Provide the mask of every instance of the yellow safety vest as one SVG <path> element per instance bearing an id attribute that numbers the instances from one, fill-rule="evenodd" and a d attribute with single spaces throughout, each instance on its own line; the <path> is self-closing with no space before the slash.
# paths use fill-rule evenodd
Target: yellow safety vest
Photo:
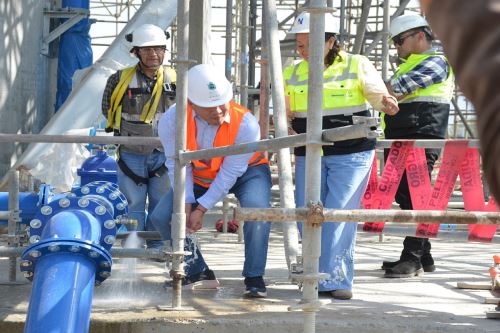
<path id="1" fill-rule="evenodd" d="M 406 96 L 399 103 L 399 104 L 417 102 L 431 102 L 448 104 L 451 100 L 454 89 L 454 75 L 451 66 L 448 65 L 449 73 L 447 79 L 442 82 L 434 84 L 426 88 L 418 89 L 414 92 Z M 435 53 L 426 53 L 424 54 L 412 54 L 406 59 L 402 59 L 403 63 L 398 68 L 397 72 L 394 74 L 393 79 L 397 78 L 409 72 L 422 62 L 428 58 L 437 56 L 442 58 L 448 63 L 447 58 L 443 55 Z"/>
<path id="2" fill-rule="evenodd" d="M 367 101 L 364 95 L 358 73 L 359 55 L 354 55 L 341 51 L 340 54 L 342 61 L 336 61 L 323 71 L 323 103 L 322 108 L 323 116 L 344 115 L 350 115 L 357 112 L 364 111 L 368 109 Z M 295 118 L 307 118 L 308 78 L 308 62 L 302 61 L 299 63 L 288 67 L 284 70 L 285 94 L 289 96 L 290 108 Z"/>

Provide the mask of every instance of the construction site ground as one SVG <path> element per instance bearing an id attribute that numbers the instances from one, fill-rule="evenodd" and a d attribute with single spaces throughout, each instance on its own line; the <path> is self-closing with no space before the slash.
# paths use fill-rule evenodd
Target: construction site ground
<path id="1" fill-rule="evenodd" d="M 203 332 L 274 333 L 304 332 L 302 311 L 290 311 L 301 301 L 301 293 L 296 285 L 289 283 L 280 224 L 274 224 L 270 240 L 266 276 L 268 297 L 263 299 L 247 299 L 242 296 L 244 287 L 241 273 L 244 257 L 244 244 L 238 243 L 236 234 L 223 234 L 215 232 L 214 223 L 220 216 L 213 214 L 197 237 L 207 261 L 222 284 L 218 290 L 184 290 L 182 296 L 184 308 L 171 310 L 171 290 L 163 288 L 166 276 L 165 264 L 146 260 L 124 259 L 115 260 L 111 277 L 95 290 L 91 318 L 91 333 Z M 500 253 L 498 245 L 478 243 L 463 243 L 437 239 L 432 241 L 432 252 L 436 262 L 437 271 L 417 278 L 401 279 L 387 279 L 380 268 L 382 260 L 397 260 L 402 247 L 402 237 L 385 236 L 382 242 L 377 234 L 359 233 L 356 251 L 355 278 L 352 300 L 342 301 L 320 296 L 323 305 L 317 314 L 315 332 L 427 332 L 500 332 L 500 319 L 486 319 L 485 312 L 495 310 L 495 305 L 484 303 L 486 298 L 499 297 L 486 290 L 456 289 L 457 282 L 490 283 L 488 268 L 492 263 L 492 255 Z M 8 258 L 0 258 L 0 333 L 22 333 L 32 286 L 18 273 L 18 284 L 8 285 Z"/>

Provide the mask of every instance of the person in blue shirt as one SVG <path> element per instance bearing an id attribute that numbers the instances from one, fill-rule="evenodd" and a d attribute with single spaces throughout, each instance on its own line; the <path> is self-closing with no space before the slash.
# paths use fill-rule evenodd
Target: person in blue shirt
<path id="1" fill-rule="evenodd" d="M 186 168 L 186 209 L 187 217 L 186 228 L 189 235 L 201 229 L 205 213 L 229 193 L 234 193 L 242 207 L 257 208 L 270 208 L 271 182 L 269 162 L 263 153 L 257 152 L 192 161 Z M 256 141 L 260 140 L 260 129 L 257 120 L 248 110 L 232 101 L 232 84 L 224 77 L 223 72 L 209 65 L 203 64 L 195 66 L 188 71 L 187 143 L 187 150 L 196 150 Z M 244 295 L 248 297 L 267 297 L 267 292 L 263 277 L 265 272 L 270 226 L 270 222 L 250 222 L 244 224 L 245 256 L 243 272 L 245 287 Z M 186 276 L 182 282 L 187 285 L 215 288 L 218 284 L 213 271 L 209 269 L 200 251 L 188 236 L 186 240 L 187 250 L 194 254 L 185 258 L 185 270 Z M 172 185 L 175 168 L 175 162 L 176 108 L 174 104 L 162 117 L 159 124 L 159 136 L 165 151 L 167 169 Z M 172 213 L 173 193 L 172 189 L 162 199 L 153 213 L 151 219 L 164 240 L 170 240 L 170 218 Z"/>

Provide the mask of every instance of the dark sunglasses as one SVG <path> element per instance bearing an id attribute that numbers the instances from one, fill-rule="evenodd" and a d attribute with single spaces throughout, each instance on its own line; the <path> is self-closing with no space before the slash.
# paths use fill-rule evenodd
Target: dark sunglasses
<path id="1" fill-rule="evenodd" d="M 405 39 L 407 39 L 407 38 L 415 35 L 421 31 L 416 31 L 414 32 L 409 34 L 405 36 L 395 36 L 392 40 L 395 45 L 402 46 L 404 43 Z"/>

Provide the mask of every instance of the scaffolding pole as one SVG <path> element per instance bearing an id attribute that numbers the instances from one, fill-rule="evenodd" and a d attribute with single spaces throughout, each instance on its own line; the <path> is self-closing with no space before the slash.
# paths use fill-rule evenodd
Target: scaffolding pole
<path id="1" fill-rule="evenodd" d="M 186 171 L 185 164 L 181 163 L 179 153 L 186 149 L 187 116 L 185 111 L 187 108 L 187 89 L 188 79 L 187 74 L 189 62 L 188 56 L 189 48 L 188 40 L 189 32 L 189 0 L 179 0 L 177 10 L 178 44 L 177 74 L 176 121 L 176 130 L 175 151 L 178 152 L 175 157 L 174 186 L 174 196 L 172 220 L 172 243 L 173 253 L 172 268 L 171 273 L 173 280 L 172 308 L 177 309 L 181 308 L 182 304 L 182 279 L 184 276 L 184 268 L 183 264 L 186 221 L 185 206 L 185 189 Z"/>
<path id="2" fill-rule="evenodd" d="M 348 38 L 346 31 L 345 22 L 346 14 L 345 16 L 346 6 L 346 1 L 344 0 L 340 0 L 340 11 L 339 18 L 340 16 L 339 36 L 339 41 L 341 45 L 345 42 Z M 328 6 L 331 7 L 333 6 Z"/>
<path id="3" fill-rule="evenodd" d="M 278 138 L 284 138 L 288 137 L 288 129 L 285 102 L 281 58 L 279 47 L 279 43 L 276 6 L 275 1 L 267 1 L 267 9 L 265 17 L 265 28 L 266 36 L 262 39 L 269 41 L 269 53 L 273 106 L 273 113 L 275 128 L 275 136 Z M 284 147 L 278 150 L 278 164 L 280 195 L 280 203 L 282 207 L 291 208 L 295 207 L 294 189 L 292 175 L 290 149 Z M 297 263 L 297 256 L 299 255 L 298 236 L 298 231 L 295 223 L 289 223 L 282 226 L 284 237 L 284 245 L 286 260 L 289 272 L 293 264 Z"/>
<path id="4" fill-rule="evenodd" d="M 257 49 L 256 44 L 257 20 L 257 0 L 250 0 L 249 23 L 248 34 L 249 38 L 248 67 L 248 79 L 247 86 L 252 89 L 255 87 L 256 57 L 256 53 Z M 248 108 L 254 113 L 254 104 L 255 96 L 251 94 L 248 98 Z"/>
<path id="5" fill-rule="evenodd" d="M 355 54 L 361 54 L 361 53 L 363 46 L 364 39 L 367 23 L 371 5 L 371 0 L 363 0 L 362 3 L 362 10 L 360 20 L 357 26 L 356 36 L 355 41 L 352 52 Z M 387 2 L 389 1 L 384 1 Z"/>
<path id="6" fill-rule="evenodd" d="M 245 107 L 248 107 L 248 65 L 249 57 L 248 52 L 248 48 L 249 20 L 249 0 L 241 0 L 241 15 L 240 38 L 240 100 L 240 104 Z"/>
<path id="7" fill-rule="evenodd" d="M 287 136 L 266 140 L 261 140 L 257 142 L 253 142 L 200 150 L 182 152 L 180 157 L 181 163 L 188 163 L 192 160 L 207 159 L 215 157 L 270 150 L 275 151 L 282 148 L 304 146 L 307 141 L 307 133 Z M 330 129 L 320 130 L 320 140 L 314 141 L 319 145 L 328 145 L 335 141 L 340 141 L 359 138 L 374 137 L 380 132 L 374 128 L 378 122 L 378 118 L 362 117 L 365 121 L 361 124 L 356 124 Z"/>
<path id="8" fill-rule="evenodd" d="M 307 125 L 306 161 L 305 200 L 309 207 L 310 211 L 307 219 L 303 226 L 302 242 L 303 248 L 303 268 L 304 276 L 313 277 L 303 280 L 303 290 L 302 303 L 304 314 L 303 333 L 315 333 L 315 327 L 316 313 L 319 309 L 318 300 L 319 261 L 321 250 L 321 230 L 322 204 L 320 200 L 321 177 L 322 113 L 323 88 L 324 52 L 325 20 L 324 15 L 326 8 L 326 0 L 311 0 L 310 5 L 309 62 L 308 84 Z"/>
<path id="9" fill-rule="evenodd" d="M 270 78 L 269 63 L 269 27 L 266 22 L 267 22 L 268 11 L 264 4 L 262 7 L 262 28 L 260 68 L 260 81 L 259 110 L 259 123 L 261 134 L 261 139 L 268 139 L 269 135 L 269 104 L 270 86 L 269 82 Z"/>
<path id="10" fill-rule="evenodd" d="M 382 66 L 382 78 L 385 82 L 388 78 L 388 69 L 389 49 L 388 38 L 389 34 L 390 16 L 390 1 L 386 0 L 383 4 L 383 15 L 382 48 L 382 60 L 381 58 Z"/>
<path id="11" fill-rule="evenodd" d="M 16 249 L 19 245 L 19 240 L 17 232 L 18 226 L 18 222 L 20 222 L 19 199 L 19 171 L 15 170 L 9 170 L 9 185 L 8 208 L 10 212 L 8 220 L 8 244 L 12 249 Z M 15 256 L 11 256 L 13 257 L 9 257 L 9 282 L 13 284 L 16 280 L 17 264 L 17 260 Z"/>
<path id="12" fill-rule="evenodd" d="M 429 210 L 398 210 L 378 209 L 374 210 L 364 209 L 351 210 L 333 209 L 323 209 L 324 221 L 333 222 L 394 222 L 407 224 L 416 223 L 435 223 L 458 224 L 464 225 L 471 224 L 500 225 L 500 212 L 466 211 L 451 211 Z M 268 220 L 280 222 L 295 221 L 307 221 L 308 216 L 310 209 L 306 208 L 270 208 L 266 209 L 260 208 L 234 208 L 234 218 L 252 221 Z"/>
<path id="13" fill-rule="evenodd" d="M 233 7 L 233 0 L 226 0 L 226 32 L 225 39 L 226 37 L 225 44 L 225 76 L 231 83 L 232 79 L 231 75 L 232 65 L 232 41 L 233 19 L 232 9 Z"/>
<path id="14" fill-rule="evenodd" d="M 365 50 L 364 54 L 370 54 L 373 49 L 375 48 L 385 35 L 383 31 L 377 34 L 374 38 L 372 42 Z M 411 0 L 402 0 L 400 4 L 393 15 L 390 18 L 391 21 L 395 18 L 401 15 Z M 385 0 L 385 2 L 391 1 L 389 0 Z"/>

